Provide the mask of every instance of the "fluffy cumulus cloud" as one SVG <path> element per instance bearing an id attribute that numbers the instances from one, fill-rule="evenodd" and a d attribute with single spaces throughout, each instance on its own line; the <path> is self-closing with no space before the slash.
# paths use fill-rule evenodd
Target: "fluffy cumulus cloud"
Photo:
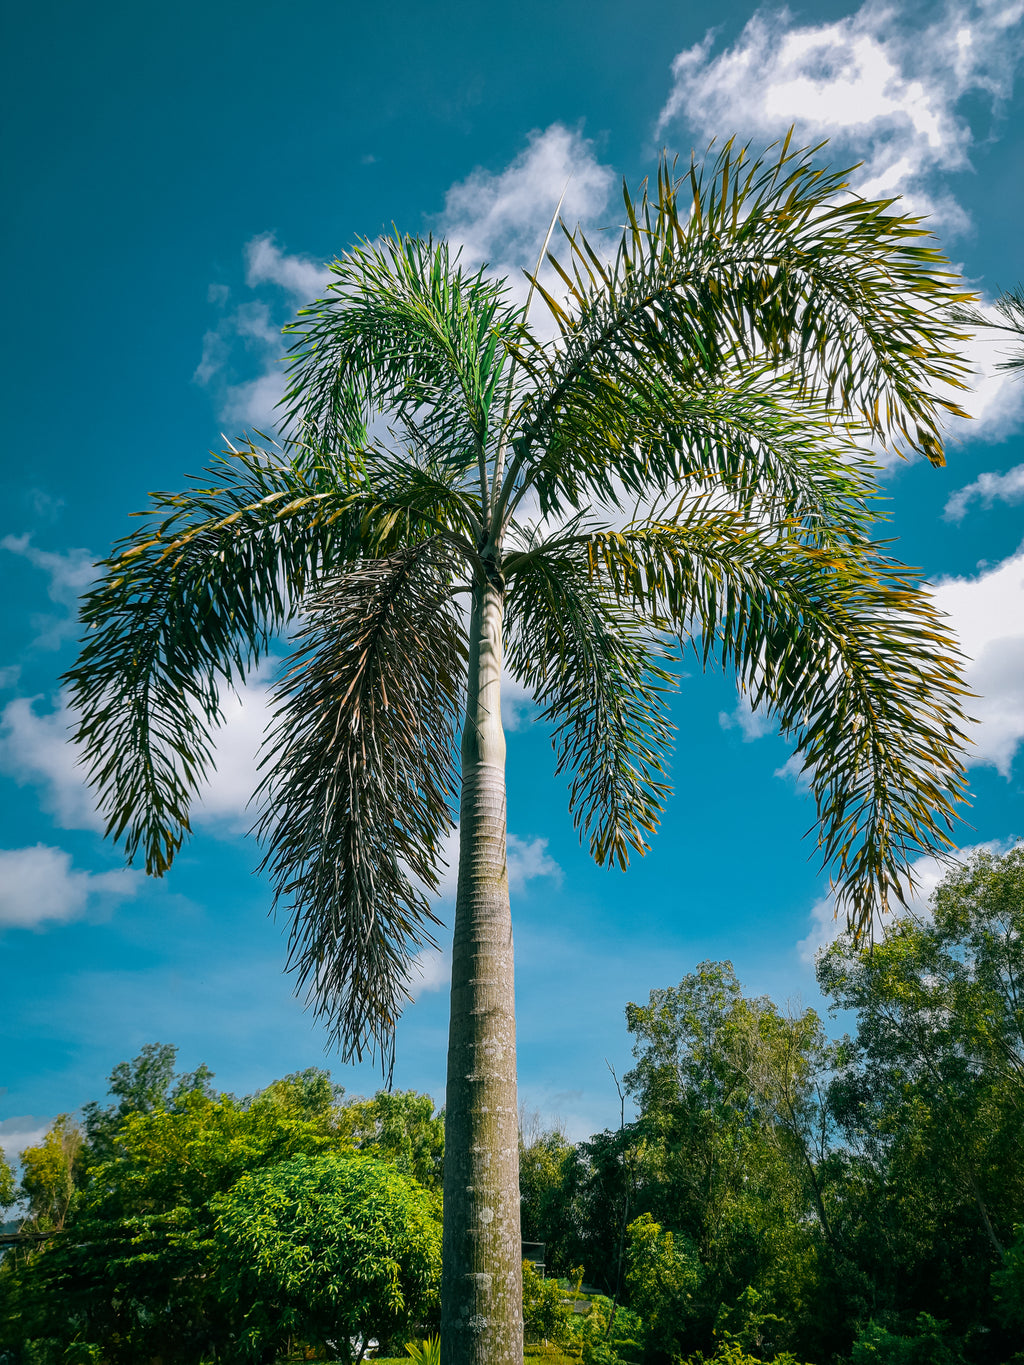
<path id="1" fill-rule="evenodd" d="M 525 148 L 501 171 L 477 168 L 447 191 L 444 210 L 431 225 L 437 233 L 447 237 L 469 265 L 489 264 L 496 274 L 507 276 L 517 297 L 526 297 L 523 268 L 533 268 L 558 203 L 565 222 L 593 224 L 606 206 L 615 178 L 610 168 L 599 162 L 593 144 L 578 130 L 557 124 L 530 134 Z M 280 330 L 297 308 L 322 293 L 331 278 L 329 270 L 310 256 L 285 252 L 271 233 L 263 233 L 245 244 L 246 285 L 253 295 L 235 303 L 225 285 L 210 286 L 210 302 L 221 312 L 217 323 L 207 331 L 193 380 L 209 389 L 227 433 L 258 430 L 273 435 L 280 430 L 281 414 L 278 404 L 285 391 L 284 342 Z"/>
<path id="2" fill-rule="evenodd" d="M 556 122 L 546 129 L 532 132 L 523 151 L 498 173 L 479 168 L 447 191 L 444 209 L 436 224 L 437 231 L 462 251 L 463 259 L 472 265 L 487 264 L 495 274 L 507 276 L 514 289 L 523 296 L 528 288 L 521 271 L 534 268 L 556 209 L 566 224 L 592 227 L 607 205 L 616 179 L 610 167 L 598 161 L 594 145 L 577 130 Z"/>
<path id="3" fill-rule="evenodd" d="M 956 864 L 966 862 L 976 851 L 983 850 L 1002 855 L 1013 846 L 1013 840 L 1002 842 L 994 840 L 953 850 L 946 857 L 926 856 L 917 859 L 911 866 L 911 883 L 906 889 L 906 910 L 894 905 L 890 914 L 877 916 L 873 928 L 876 937 L 884 936 L 887 927 L 893 923 L 895 913 L 902 915 L 909 914 L 920 920 L 930 917 L 930 900 L 939 884 Z M 834 898 L 830 895 L 816 902 L 811 911 L 811 927 L 807 937 L 796 944 L 801 961 L 812 963 L 820 951 L 836 940 L 846 927 L 845 918 L 837 918 Z"/>
<path id="4" fill-rule="evenodd" d="M 968 99 L 996 109 L 1009 94 L 1022 50 L 1020 26 L 1024 13 L 1022 0 L 955 0 L 938 10 L 869 2 L 854 13 L 832 22 L 799 25 L 787 9 L 757 11 L 733 45 L 715 54 L 713 32 L 674 59 L 672 90 L 658 121 L 658 135 L 682 121 L 706 141 L 727 131 L 771 141 L 793 125 L 802 144 L 829 138 L 838 157 L 864 161 L 856 176 L 857 189 L 869 197 L 904 194 L 917 209 L 941 216 L 948 226 L 965 226 L 965 212 L 935 184 L 935 174 L 968 167 L 973 134 L 965 107 Z"/>
<path id="5" fill-rule="evenodd" d="M 60 827 L 67 829 L 90 829 L 102 832 L 106 824 L 96 810 L 78 761 L 77 752 L 68 739 L 74 721 L 65 696 L 60 696 L 55 707 L 47 708 L 44 698 L 14 698 L 0 714 L 0 768 L 21 785 L 34 785 L 40 789 L 42 806 Z"/>
<path id="6" fill-rule="evenodd" d="M 69 735 L 76 720 L 63 693 L 48 710 L 44 698 L 14 698 L 0 713 L 0 769 L 22 784 L 38 787 L 43 807 L 61 828 L 103 830 L 106 824 L 97 811 Z M 258 755 L 271 710 L 273 660 L 236 692 L 222 698 L 223 723 L 215 733 L 213 767 L 196 803 L 195 819 L 215 832 L 230 835 L 247 831 L 256 816 L 248 803 L 259 782 Z"/>
<path id="7" fill-rule="evenodd" d="M 978 696 L 969 702 L 969 713 L 978 720 L 970 735 L 975 744 L 967 757 L 972 764 L 990 764 L 1008 778 L 1017 748 L 1024 738 L 1024 548 L 993 568 L 982 571 L 977 577 L 952 577 L 940 579 L 933 590 L 939 607 L 948 614 L 968 660 L 967 681 Z"/>
<path id="8" fill-rule="evenodd" d="M 64 849 L 39 844 L 17 849 L 0 849 L 0 928 L 37 928 L 48 922 L 66 922 L 80 917 L 98 902 L 126 899 L 136 893 L 142 874 L 127 868 L 96 874 L 74 869 L 70 855 Z"/>
<path id="9" fill-rule="evenodd" d="M 251 240 L 245 247 L 247 285 L 254 288 L 265 283 L 277 285 L 284 290 L 295 304 L 301 306 L 318 297 L 326 288 L 332 276 L 325 265 L 306 255 L 286 253 L 279 247 L 273 234 L 261 234 Z"/>
<path id="10" fill-rule="evenodd" d="M 955 0 L 940 9 L 869 2 L 845 18 L 816 24 L 798 24 L 787 9 L 757 11 L 731 46 L 715 51 L 715 32 L 674 58 L 672 89 L 656 126 L 659 138 L 685 129 L 699 144 L 734 133 L 762 145 L 781 137 L 792 125 L 800 145 L 830 139 L 832 160 L 862 164 L 852 177 L 855 189 L 867 197 L 903 196 L 903 208 L 925 215 L 946 234 L 966 230 L 970 218 L 947 187 L 944 176 L 969 168 L 974 135 L 968 109 L 976 125 L 982 107 L 995 117 L 1011 92 L 1015 70 L 1024 55 L 1024 0 Z M 953 395 L 974 420 L 967 426 L 954 421 L 953 428 L 964 438 L 1001 439 L 1024 418 L 1024 389 L 996 366 L 1003 346 L 994 334 L 982 331 L 971 338 L 964 353 L 972 369 L 971 392 Z"/>
<path id="11" fill-rule="evenodd" d="M 993 472 L 984 472 L 974 481 L 951 495 L 943 512 L 946 520 L 957 522 L 963 519 L 974 503 L 979 503 L 984 508 L 990 508 L 995 502 L 1014 503 L 1024 501 L 1024 464 L 1020 464 L 1003 473 Z"/>
<path id="12" fill-rule="evenodd" d="M 721 727 L 727 730 L 737 728 L 741 731 L 744 742 L 750 742 L 775 732 L 777 725 L 769 715 L 760 710 L 755 710 L 751 707 L 748 695 L 738 689 L 736 709 L 732 712 L 719 712 L 718 720 Z"/>
<path id="13" fill-rule="evenodd" d="M 258 430 L 272 435 L 279 430 L 281 415 L 277 406 L 285 391 L 284 353 L 286 348 L 281 329 L 299 307 L 321 294 L 331 278 L 326 266 L 305 255 L 285 253 L 271 233 L 263 233 L 250 240 L 244 247 L 247 287 L 258 294 L 231 306 L 231 291 L 223 285 L 210 286 L 210 302 L 220 310 L 220 319 L 204 336 L 202 354 L 192 379 L 213 393 L 219 419 L 231 433 Z M 270 298 L 259 297 L 258 291 L 271 285 Z M 242 378 L 242 371 L 257 369 L 256 377 Z"/>

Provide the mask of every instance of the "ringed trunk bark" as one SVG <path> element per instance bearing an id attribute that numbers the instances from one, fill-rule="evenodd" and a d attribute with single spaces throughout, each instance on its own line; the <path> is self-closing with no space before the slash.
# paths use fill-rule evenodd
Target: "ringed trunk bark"
<path id="1" fill-rule="evenodd" d="M 506 857 L 505 743 L 500 710 L 503 590 L 499 581 L 476 585 L 472 605 L 466 720 L 462 740 L 462 783 L 460 817 L 460 856 L 454 930 L 445 1130 L 443 1255 L 441 1298 L 441 1365 L 523 1365 L 522 1291 L 513 951 Z"/>

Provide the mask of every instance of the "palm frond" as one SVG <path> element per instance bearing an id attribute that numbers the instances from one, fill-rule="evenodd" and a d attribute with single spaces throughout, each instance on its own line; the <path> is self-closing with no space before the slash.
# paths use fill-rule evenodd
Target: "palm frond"
<path id="1" fill-rule="evenodd" d="M 278 692 L 279 704 L 264 761 L 268 771 L 259 791 L 266 803 L 258 828 L 269 847 L 264 863 L 274 880 L 276 901 L 287 902 L 292 919 L 290 962 L 317 1013 L 327 1019 L 346 1056 L 360 1056 L 366 1046 L 387 1048 L 406 993 L 411 953 L 432 941 L 425 926 L 436 921 L 425 896 L 437 892 L 440 843 L 452 824 L 455 724 L 464 686 L 466 651 L 463 624 L 451 600 L 452 553 L 442 540 L 435 538 L 357 566 L 320 586 L 306 604 L 307 623 L 298 637 L 296 658 Z"/>
<path id="2" fill-rule="evenodd" d="M 190 830 L 190 803 L 208 770 L 223 688 L 236 685 L 265 655 L 272 635 L 286 626 L 303 597 L 327 574 L 336 574 L 366 554 L 386 554 L 405 539 L 422 539 L 433 532 L 430 498 L 414 484 L 404 487 L 399 470 L 382 490 L 362 465 L 353 467 L 344 479 L 336 468 L 326 485 L 311 462 L 279 464 L 270 452 L 251 446 L 228 450 L 209 473 L 218 481 L 178 494 L 157 493 L 143 529 L 117 546 L 96 585 L 84 596 L 81 615 L 86 631 L 79 660 L 66 676 L 78 722 L 75 737 L 111 837 L 123 842 L 129 861 L 142 851 L 147 871 L 162 876 Z"/>
<path id="3" fill-rule="evenodd" d="M 647 851 L 647 838 L 655 828 L 669 788 L 661 778 L 673 731 L 666 714 L 665 694 L 675 685 L 672 676 L 655 661 L 668 656 L 655 631 L 594 580 L 589 569 L 587 536 L 576 523 L 556 537 L 535 541 L 503 565 L 507 586 L 508 660 L 512 671 L 533 689 L 544 719 L 554 726 L 552 741 L 557 757 L 556 772 L 571 772 L 570 807 L 574 822 L 598 863 L 628 864 L 630 850 Z"/>
<path id="4" fill-rule="evenodd" d="M 877 512 L 875 464 L 853 440 L 847 427 L 833 423 L 822 406 L 803 399 L 792 379 L 752 365 L 745 372 L 706 382 L 699 376 L 685 388 L 652 379 L 641 394 L 611 379 L 597 386 L 579 385 L 564 402 L 543 453 L 529 469 L 529 491 L 536 494 L 544 514 L 558 516 L 593 499 L 619 506 L 626 500 L 657 501 L 684 486 L 696 491 L 716 486 L 744 511 L 771 520 L 801 521 L 808 534 L 825 540 L 834 535 L 863 534 Z M 525 488 L 508 503 L 512 511 Z"/>
<path id="5" fill-rule="evenodd" d="M 485 479 L 485 454 L 491 438 L 491 407 L 502 383 L 507 355 L 505 337 L 519 333 L 518 313 L 508 304 L 505 284 L 461 268 L 444 243 L 397 236 L 358 246 L 329 267 L 336 277 L 327 296 L 302 311 L 289 330 L 299 338 L 292 347 L 291 383 L 284 401 L 289 420 L 301 431 L 312 431 L 320 444 L 337 444 L 339 427 L 349 420 L 353 393 L 368 412 L 387 412 L 416 426 L 450 469 L 475 470 Z"/>
<path id="6" fill-rule="evenodd" d="M 1024 370 L 1024 287 L 1018 285 L 1000 296 L 996 303 L 997 311 L 1003 319 L 1001 328 L 1015 337 L 1019 346 L 1018 352 L 1000 363 L 999 368 L 1009 370 Z"/>
<path id="7" fill-rule="evenodd" d="M 794 376 L 802 396 L 820 400 L 838 416 L 847 416 L 896 449 L 920 450 L 934 463 L 942 463 L 942 419 L 963 413 L 944 390 L 964 387 L 968 368 L 960 354 L 965 334 L 950 312 L 972 300 L 917 220 L 890 212 L 892 201 L 866 201 L 849 196 L 844 173 L 815 166 L 816 148 L 792 151 L 787 138 L 774 161 L 755 160 L 729 142 L 711 163 L 693 164 L 682 180 L 663 162 L 653 198 L 645 189 L 636 203 L 624 192 L 626 223 L 616 252 L 608 259 L 579 232 L 567 234 L 567 263 L 550 258 L 567 290 L 565 307 L 538 285 L 561 328 L 561 344 L 551 349 L 524 338 L 511 344 L 514 357 L 533 380 L 537 394 L 522 408 L 511 476 L 525 475 L 534 451 L 545 453 L 557 438 L 562 413 L 578 392 L 596 400 L 610 384 L 643 406 L 657 408 L 660 387 L 687 388 L 699 376 L 714 382 L 739 361 L 774 365 Z"/>
<path id="8" fill-rule="evenodd" d="M 705 667 L 714 660 L 734 669 L 753 706 L 770 710 L 802 759 L 817 805 L 818 843 L 837 890 L 837 900 L 858 932 L 869 932 L 876 910 L 886 908 L 891 893 L 901 900 L 910 862 L 920 854 L 949 846 L 957 803 L 965 797 L 962 660 L 956 642 L 912 571 L 889 560 L 877 546 L 819 549 L 783 528 L 752 525 L 737 514 L 703 508 L 674 524 L 653 524 L 595 536 L 592 551 L 595 571 L 619 593 L 701 641 L 699 651 Z"/>

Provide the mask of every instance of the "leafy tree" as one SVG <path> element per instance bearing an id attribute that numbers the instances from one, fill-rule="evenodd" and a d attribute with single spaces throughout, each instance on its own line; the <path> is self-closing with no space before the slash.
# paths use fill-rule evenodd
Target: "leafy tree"
<path id="1" fill-rule="evenodd" d="M 16 1181 L 14 1172 L 7 1160 L 4 1152 L 0 1149 L 0 1212 L 4 1211 L 14 1203 L 16 1198 Z"/>
<path id="2" fill-rule="evenodd" d="M 22 1173 L 19 1194 L 27 1205 L 26 1226 L 38 1232 L 61 1230 L 75 1196 L 77 1183 L 83 1169 L 83 1139 L 81 1131 L 68 1114 L 58 1115 L 40 1145 L 27 1148 L 21 1153 Z"/>
<path id="3" fill-rule="evenodd" d="M 414 1178 L 425 1187 L 440 1190 L 444 1152 L 444 1115 L 436 1114 L 431 1096 L 411 1091 L 390 1091 L 382 1090 L 370 1099 L 354 1099 L 345 1104 L 338 1117 L 339 1134 L 358 1150 L 390 1162 L 401 1172 Z"/>
<path id="4" fill-rule="evenodd" d="M 241 1178 L 216 1204 L 220 1272 L 226 1291 L 242 1305 L 242 1357 L 256 1361 L 271 1359 L 291 1335 L 327 1349 L 336 1357 L 348 1361 L 353 1338 L 361 1343 L 355 1357 L 360 1360 L 370 1335 L 388 1340 L 435 1315 L 440 1267 L 441 1232 L 434 1201 L 414 1182 L 386 1163 L 352 1153 L 326 1153 L 296 1157 Z"/>
<path id="5" fill-rule="evenodd" d="M 845 180 L 785 142 L 774 160 L 752 160 L 732 145 L 679 180 L 663 165 L 654 190 L 625 200 L 626 227 L 611 255 L 567 231 L 559 299 L 536 283 L 559 335 L 547 343 L 500 283 L 461 267 L 444 244 L 397 237 L 356 247 L 333 265 L 333 286 L 299 318 L 287 405 L 294 440 L 282 450 L 231 446 L 200 488 L 155 496 L 150 522 L 116 551 L 82 611 L 88 632 L 69 683 L 81 720 L 77 734 L 111 832 L 157 876 L 165 872 L 189 830 L 189 804 L 208 766 L 222 689 L 240 680 L 279 634 L 297 628 L 294 664 L 281 684 L 262 794 L 266 866 L 292 914 L 291 965 L 348 1054 L 378 1044 L 390 1051 L 412 955 L 431 938 L 429 899 L 458 793 L 460 832 L 446 1122 L 444 1360 L 520 1365 L 521 1309 L 512 950 L 505 843 L 504 743 L 499 698 L 503 659 L 534 692 L 553 733 L 557 770 L 571 773 L 571 815 L 598 861 L 624 863 L 646 844 L 664 800 L 674 640 L 694 637 L 699 658 L 734 668 L 754 704 L 770 710 L 803 759 L 818 805 L 821 849 L 852 921 L 864 927 L 915 852 L 941 842 L 962 786 L 958 663 L 951 638 L 912 574 L 868 538 L 877 493 L 872 462 L 859 450 L 870 438 L 942 463 L 943 387 L 966 373 L 949 307 L 968 298 L 916 221 L 847 194 Z M 468 633 L 455 597 L 470 594 Z"/>
<path id="6" fill-rule="evenodd" d="M 550 1341 L 565 1345 L 570 1339 L 570 1325 L 573 1315 L 573 1307 L 558 1279 L 540 1276 L 529 1261 L 524 1260 L 522 1266 L 523 1290 L 524 1333 L 527 1340 L 533 1342 Z"/>
<path id="7" fill-rule="evenodd" d="M 295 1118 L 316 1123 L 325 1123 L 329 1126 L 340 1123 L 344 1087 L 331 1081 L 330 1073 L 320 1068 L 310 1067 L 273 1082 L 263 1090 L 245 1102 L 249 1106 L 256 1100 L 263 1102 L 273 1101 Z"/>
<path id="8" fill-rule="evenodd" d="M 145 1045 L 134 1059 L 116 1064 L 108 1080 L 108 1092 L 116 1102 L 103 1108 L 94 1100 L 83 1106 L 83 1127 L 94 1160 L 106 1159 L 111 1155 L 113 1138 L 124 1119 L 131 1113 L 150 1113 L 157 1109 L 173 1110 L 190 1093 L 197 1092 L 212 1098 L 212 1073 L 204 1063 L 193 1073 L 175 1073 L 177 1048 L 169 1044 L 154 1043 Z"/>
<path id="9" fill-rule="evenodd" d="M 226 1094 L 215 1100 L 199 1090 L 187 1091 L 173 1108 L 129 1111 L 113 1134 L 103 1133 L 114 1154 L 92 1166 L 68 1216 L 63 1237 L 12 1269 L 5 1285 L 2 1340 L 73 1339 L 93 1343 L 108 1361 L 130 1363 L 158 1355 L 168 1362 L 198 1362 L 206 1352 L 223 1346 L 233 1330 L 235 1307 L 219 1290 L 215 1275 L 213 1199 L 231 1188 L 242 1175 L 294 1155 L 336 1146 L 339 1140 L 328 1117 L 301 1117 L 284 1082 L 244 1104 Z"/>
<path id="10" fill-rule="evenodd" d="M 1004 1251 L 1003 1264 L 993 1273 L 992 1280 L 999 1317 L 1007 1328 L 1024 1333 L 1024 1224 L 1016 1227 L 1014 1242 Z"/>
<path id="11" fill-rule="evenodd" d="M 964 1358 L 956 1343 L 948 1338 L 948 1323 L 936 1320 L 926 1313 L 920 1313 L 912 1331 L 906 1334 L 891 1332 L 881 1325 L 870 1323 L 859 1335 L 852 1348 L 852 1365 L 963 1365 Z"/>
<path id="12" fill-rule="evenodd" d="M 696 1248 L 686 1237 L 661 1228 L 648 1213 L 630 1223 L 626 1278 L 631 1304 L 643 1320 L 647 1347 L 660 1359 L 678 1359 L 687 1331 L 687 1324 L 698 1312 L 705 1273 Z"/>
<path id="13" fill-rule="evenodd" d="M 873 1287 L 865 1315 L 906 1336 L 921 1313 L 942 1316 L 978 1359 L 1001 1361 L 1011 1339 L 1001 1334 L 989 1280 L 1002 1269 L 1015 1224 L 1024 1216 L 1024 1164 L 1019 1136 L 1024 1129 L 1024 1026 L 1019 993 L 1024 974 L 1024 847 L 1001 857 L 982 851 L 949 873 L 933 896 L 931 919 L 899 919 L 869 952 L 841 939 L 820 959 L 818 979 L 839 1008 L 857 1011 L 857 1032 L 845 1043 L 829 1100 L 842 1137 L 842 1234 L 849 1254 Z"/>
<path id="14" fill-rule="evenodd" d="M 820 1088 L 828 1058 L 818 1018 L 812 1010 L 794 1018 L 783 1016 L 769 1000 L 745 998 L 730 963 L 704 962 L 675 987 L 652 991 L 648 1005 L 627 1005 L 627 1024 L 633 1035 L 636 1064 L 625 1080 L 640 1109 L 632 1140 L 645 1146 L 635 1206 L 648 1212 L 632 1226 L 639 1243 L 631 1251 L 630 1288 L 641 1285 L 644 1305 L 636 1304 L 645 1322 L 659 1317 L 667 1326 L 656 1347 L 665 1355 L 681 1355 L 699 1345 L 707 1351 L 726 1325 L 748 1346 L 760 1350 L 768 1340 L 753 1319 L 773 1320 L 771 1343 L 774 1350 L 797 1344 L 807 1324 L 821 1314 L 812 1307 L 829 1240 L 828 1191 L 823 1188 L 821 1162 L 828 1126 L 822 1113 Z M 665 1273 L 642 1277 L 640 1244 L 656 1259 L 666 1259 Z M 667 1269 L 675 1257 L 679 1271 Z"/>
<path id="15" fill-rule="evenodd" d="M 559 1129 L 543 1130 L 536 1126 L 526 1126 L 521 1121 L 519 1163 L 520 1217 L 523 1240 L 553 1245 L 558 1240 L 563 1204 L 561 1194 L 566 1167 L 573 1156 L 574 1146 Z M 568 1263 L 558 1269 L 568 1270 Z"/>

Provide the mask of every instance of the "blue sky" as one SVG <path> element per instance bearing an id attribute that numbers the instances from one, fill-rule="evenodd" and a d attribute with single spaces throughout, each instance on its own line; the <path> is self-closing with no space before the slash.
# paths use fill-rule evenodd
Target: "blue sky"
<path id="1" fill-rule="evenodd" d="M 4 55 L 9 183 L 19 191 L 2 224 L 8 323 L 3 336 L 8 435 L 1 514 L 0 931 L 4 1009 L 0 1012 L 0 1140 L 15 1153 L 59 1113 L 100 1095 L 111 1067 L 150 1041 L 176 1042 L 184 1068 L 206 1060 L 224 1088 L 244 1093 L 305 1065 L 328 1065 L 352 1093 L 375 1088 L 372 1069 L 340 1067 L 283 975 L 284 941 L 244 830 L 271 675 L 255 677 L 229 712 L 195 835 L 164 882 L 148 881 L 104 843 L 68 746 L 58 678 L 74 657 L 74 598 L 150 489 L 180 487 L 226 434 L 271 424 L 281 385 L 281 326 L 321 285 L 322 261 L 389 226 L 451 235 L 469 256 L 515 276 L 532 259 L 567 178 L 564 217 L 598 229 L 615 222 L 618 185 L 651 172 L 660 146 L 683 152 L 734 133 L 764 145 L 794 122 L 801 142 L 831 138 L 829 157 L 864 164 L 854 181 L 865 193 L 901 193 L 987 299 L 1022 278 L 1024 116 L 1013 67 L 1024 50 L 1024 5 L 1007 0 L 939 6 L 824 4 L 786 10 L 722 4 L 709 31 L 706 6 L 638 0 L 629 5 L 524 0 L 515 7 L 230 3 L 86 7 L 44 0 L 20 11 Z M 825 882 L 809 855 L 810 799 L 786 772 L 787 746 L 740 703 L 728 677 L 691 675 L 680 685 L 674 795 L 651 853 L 624 874 L 593 868 L 574 836 L 547 737 L 522 694 L 509 690 L 509 795 L 522 1100 L 579 1137 L 616 1120 L 619 1105 L 605 1064 L 630 1065 L 622 1008 L 711 958 L 731 958 L 747 990 L 814 1004 L 813 950 L 833 932 Z M 1024 383 L 994 369 L 1001 346 L 981 336 L 970 347 L 979 380 L 967 404 L 976 420 L 952 430 L 947 469 L 900 464 L 885 475 L 898 554 L 925 569 L 963 641 L 978 697 L 971 774 L 974 800 L 958 842 L 1005 846 L 1024 831 Z M 399 1035 L 395 1083 L 443 1095 L 447 1000 L 444 956 L 427 956 Z M 939 870 L 921 866 L 925 892 Z"/>

